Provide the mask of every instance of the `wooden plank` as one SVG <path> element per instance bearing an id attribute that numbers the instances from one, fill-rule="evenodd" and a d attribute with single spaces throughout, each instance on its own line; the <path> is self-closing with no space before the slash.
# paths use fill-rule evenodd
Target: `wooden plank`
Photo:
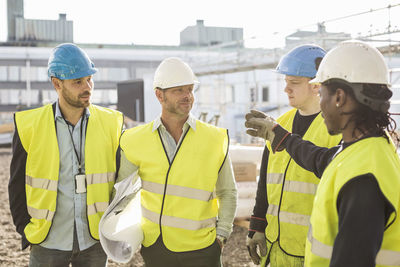
<path id="1" fill-rule="evenodd" d="M 10 123 L 6 124 L 1 124 L 0 127 L 0 133 L 12 133 L 14 130 L 14 125 L 13 123 Z"/>

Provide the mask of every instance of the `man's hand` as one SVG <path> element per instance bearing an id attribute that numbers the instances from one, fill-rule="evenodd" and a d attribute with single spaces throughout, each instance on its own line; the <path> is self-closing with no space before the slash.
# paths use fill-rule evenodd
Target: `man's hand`
<path id="1" fill-rule="evenodd" d="M 266 118 L 267 116 L 266 114 L 260 111 L 256 110 L 250 110 L 250 113 L 248 113 L 245 115 L 245 119 L 248 120 L 252 119 L 253 118 Z"/>
<path id="2" fill-rule="evenodd" d="M 221 249 L 222 250 L 227 241 L 227 238 L 223 237 L 224 236 L 217 235 L 216 238 L 217 242 L 219 245 Z"/>
<path id="3" fill-rule="evenodd" d="M 246 132 L 248 134 L 255 137 L 260 137 L 266 140 L 268 140 L 272 143 L 274 139 L 275 135 L 273 131 L 272 130 L 277 124 L 277 123 L 273 118 L 268 116 L 262 112 L 255 110 L 251 110 L 249 114 L 248 112 L 245 117 L 246 119 L 245 125 L 248 129 L 249 128 Z"/>
<path id="4" fill-rule="evenodd" d="M 247 237 L 247 246 L 249 254 L 254 264 L 259 265 L 260 263 L 261 257 L 265 257 L 267 253 L 266 240 L 265 234 L 260 232 L 255 232 L 255 233 L 252 238 Z M 259 250 L 261 255 L 258 255 L 257 250 L 257 246 Z"/>

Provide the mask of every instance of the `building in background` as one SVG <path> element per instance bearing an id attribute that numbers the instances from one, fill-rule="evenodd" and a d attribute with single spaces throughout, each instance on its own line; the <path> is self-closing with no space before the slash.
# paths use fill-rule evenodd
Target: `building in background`
<path id="1" fill-rule="evenodd" d="M 327 32 L 324 24 L 320 22 L 317 26 L 317 31 L 305 31 L 299 30 L 285 37 L 285 42 L 286 48 L 290 49 L 300 45 L 309 43 L 318 45 L 322 47 L 327 50 L 329 50 L 334 47 L 337 43 L 342 41 L 351 39 L 351 35 L 347 33 L 341 32 Z"/>
<path id="2" fill-rule="evenodd" d="M 214 27 L 204 25 L 204 20 L 197 20 L 195 26 L 189 26 L 184 29 L 180 34 L 180 46 L 194 46 L 199 47 L 210 46 L 214 46 L 222 44 L 229 44 L 228 47 L 243 47 L 243 28 Z"/>
<path id="3" fill-rule="evenodd" d="M 73 42 L 73 22 L 66 19 L 66 14 L 59 14 L 59 20 L 42 20 L 24 19 L 24 9 L 23 0 L 7 0 L 7 10 L 8 36 L 7 41 L 16 45 L 23 45 L 27 43 L 54 42 Z"/>
<path id="4" fill-rule="evenodd" d="M 245 48 L 243 40 L 243 28 L 207 27 L 202 20 L 198 20 L 196 25 L 187 27 L 181 33 L 181 45 L 177 46 L 86 44 L 77 44 L 89 54 L 99 71 L 94 75 L 95 89 L 92 95 L 92 103 L 115 108 L 120 107 L 129 108 L 129 100 L 118 104 L 118 84 L 122 85 L 124 100 L 129 97 L 127 86 L 133 81 L 132 91 L 141 92 L 136 95 L 132 94 L 132 111 L 126 113 L 138 119 L 148 122 L 158 115 L 161 111 L 152 87 L 153 77 L 155 70 L 161 61 L 167 57 L 176 56 L 189 63 L 201 82 L 195 93 L 196 100 L 192 111 L 196 117 L 229 129 L 232 142 L 249 143 L 256 140 L 245 134 L 244 115 L 252 108 L 261 109 L 276 118 L 290 108 L 284 89 L 284 76 L 273 72 L 281 56 L 298 44 L 313 43 L 328 49 L 344 39 L 350 39 L 351 35 L 344 33 L 329 33 L 321 23 L 316 31 L 298 31 L 286 37 L 286 48 L 264 49 Z M 72 21 L 66 21 L 66 14 L 61 14 L 58 21 L 28 20 L 23 19 L 23 0 L 8 0 L 8 41 L 0 44 L 0 123 L 7 119 L 3 112 L 8 112 L 12 121 L 12 113 L 18 109 L 35 107 L 56 100 L 57 96 L 47 75 L 47 61 L 52 49 L 60 43 L 72 41 Z M 391 70 L 391 79 L 394 91 L 391 112 L 400 112 L 400 96 L 398 92 L 400 76 L 400 46 L 381 48 Z M 54 35 L 54 27 L 58 27 L 57 32 L 64 33 L 59 36 Z M 137 88 L 138 84 L 144 88 Z"/>

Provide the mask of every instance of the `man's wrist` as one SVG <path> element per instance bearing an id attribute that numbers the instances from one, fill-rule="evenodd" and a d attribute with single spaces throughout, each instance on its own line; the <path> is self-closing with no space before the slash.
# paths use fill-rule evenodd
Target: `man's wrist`
<path id="1" fill-rule="evenodd" d="M 219 235 L 217 235 L 216 238 L 220 243 L 220 244 L 225 245 L 227 241 L 227 238 L 223 236 Z"/>
<path id="2" fill-rule="evenodd" d="M 286 139 L 291 133 L 278 124 L 274 127 L 273 131 L 275 135 L 275 137 L 271 145 L 272 151 L 274 153 L 277 151 L 281 151 L 285 149 L 285 147 L 284 147 Z"/>

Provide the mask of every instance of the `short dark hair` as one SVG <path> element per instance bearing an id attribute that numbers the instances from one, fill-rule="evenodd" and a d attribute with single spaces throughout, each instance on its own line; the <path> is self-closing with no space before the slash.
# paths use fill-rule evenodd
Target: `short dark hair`
<path id="1" fill-rule="evenodd" d="M 356 128 L 366 135 L 367 131 L 370 135 L 383 136 L 388 139 L 388 137 L 384 130 L 389 132 L 398 144 L 400 140 L 399 136 L 395 133 L 396 123 L 389 112 L 377 111 L 366 105 L 357 101 L 353 89 L 347 84 L 337 81 L 329 82 L 329 81 L 322 84 L 327 87 L 330 96 L 334 94 L 339 87 L 344 90 L 346 94 L 352 97 L 358 105 L 355 110 L 343 114 L 351 115 L 349 122 L 352 121 L 355 123 L 355 128 L 353 132 L 353 137 L 355 133 Z M 368 84 L 364 83 L 362 92 L 370 97 L 383 100 L 389 100 L 392 95 L 392 93 L 386 85 L 378 84 Z"/>
<path id="2" fill-rule="evenodd" d="M 316 57 L 314 61 L 316 70 L 318 71 L 320 64 L 322 60 L 322 57 Z"/>

